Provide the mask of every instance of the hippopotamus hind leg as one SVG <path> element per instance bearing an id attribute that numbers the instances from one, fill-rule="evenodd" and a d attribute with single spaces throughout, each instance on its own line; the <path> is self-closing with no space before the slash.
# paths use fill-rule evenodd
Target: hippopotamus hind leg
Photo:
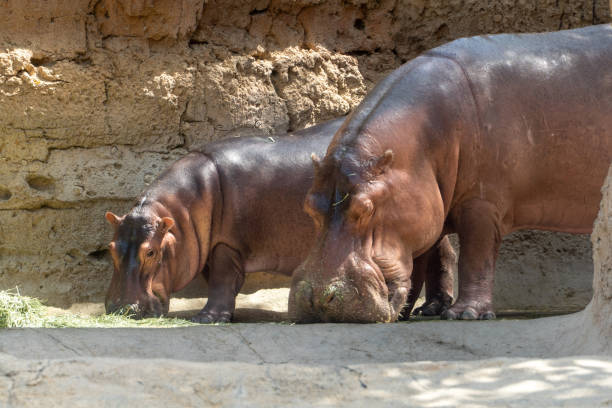
<path id="1" fill-rule="evenodd" d="M 235 299 L 243 284 L 245 275 L 241 257 L 239 252 L 224 244 L 217 244 L 213 250 L 209 262 L 209 269 L 207 275 L 209 297 L 206 306 L 196 315 L 191 320 L 198 323 L 223 323 L 231 321 L 235 308 Z"/>
<path id="2" fill-rule="evenodd" d="M 463 204 L 452 216 L 454 224 L 458 233 L 461 247 L 459 258 L 459 292 L 457 301 L 440 316 L 444 319 L 462 319 L 466 320 L 495 318 L 492 306 L 493 287 L 495 263 L 501 241 L 499 218 L 497 209 L 492 203 L 482 200 L 476 199 Z"/>

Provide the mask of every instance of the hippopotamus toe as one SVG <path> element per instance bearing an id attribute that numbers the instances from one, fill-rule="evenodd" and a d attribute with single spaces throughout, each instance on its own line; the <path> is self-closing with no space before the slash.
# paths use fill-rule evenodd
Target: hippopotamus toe
<path id="1" fill-rule="evenodd" d="M 462 320 L 477 320 L 479 316 L 477 311 L 472 308 L 467 307 L 458 317 Z"/>
<path id="2" fill-rule="evenodd" d="M 444 320 L 454 320 L 458 319 L 463 320 L 488 320 L 495 319 L 495 313 L 491 310 L 490 306 L 477 304 L 475 301 L 474 304 L 465 304 L 457 303 L 451 307 L 443 311 L 440 316 Z"/>
<path id="3" fill-rule="evenodd" d="M 422 305 L 414 310 L 412 314 L 416 316 L 437 316 L 442 314 L 446 310 L 450 307 L 452 300 L 450 297 L 446 296 L 447 297 L 436 297 L 432 299 L 427 301 Z"/>
<path id="4" fill-rule="evenodd" d="M 218 323 L 229 323 L 232 318 L 232 313 L 228 311 L 201 311 L 195 316 L 191 318 L 191 321 L 195 323 L 205 324 Z"/>
<path id="5" fill-rule="evenodd" d="M 480 315 L 479 318 L 481 320 L 492 320 L 496 318 L 496 314 L 490 311 L 489 311 Z"/>
<path id="6" fill-rule="evenodd" d="M 423 305 L 419 307 L 414 309 L 415 310 L 411 313 L 415 316 L 436 316 L 440 314 L 442 310 L 441 305 L 435 301 L 427 302 L 423 304 Z"/>

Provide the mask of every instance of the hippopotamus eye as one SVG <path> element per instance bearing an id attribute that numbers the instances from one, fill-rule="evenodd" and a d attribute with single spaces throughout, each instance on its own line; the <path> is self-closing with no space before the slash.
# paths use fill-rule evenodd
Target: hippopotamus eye
<path id="1" fill-rule="evenodd" d="M 328 211 L 329 205 L 329 201 L 325 199 L 323 195 L 317 193 L 313 194 L 309 194 L 306 198 L 304 205 L 307 212 L 312 213 L 324 214 Z"/>

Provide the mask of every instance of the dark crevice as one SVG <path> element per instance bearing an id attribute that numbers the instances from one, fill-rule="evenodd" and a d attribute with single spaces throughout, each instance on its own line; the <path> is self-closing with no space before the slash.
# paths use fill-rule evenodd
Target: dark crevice
<path id="1" fill-rule="evenodd" d="M 268 8 L 265 8 L 261 10 L 255 9 L 251 10 L 249 13 L 249 15 L 253 15 L 262 14 L 266 12 L 267 12 Z"/>
<path id="2" fill-rule="evenodd" d="M 43 56 L 44 57 L 36 57 L 32 56 L 30 59 L 30 63 L 35 66 L 40 67 L 38 66 L 43 66 L 50 63 L 51 61 L 51 59 L 47 57 Z"/>
<path id="3" fill-rule="evenodd" d="M 0 187 L 0 201 L 5 201 L 9 200 L 12 196 L 12 195 L 11 191 L 6 188 L 2 187 Z"/>
<path id="4" fill-rule="evenodd" d="M 51 210 L 55 211 L 91 208 L 95 205 L 103 202 L 106 205 L 111 205 L 115 204 L 120 205 L 124 205 L 132 203 L 134 199 L 122 198 L 97 198 L 93 199 L 86 199 L 73 202 L 69 202 L 57 200 L 42 200 L 26 206 L 21 206 L 13 208 L 0 208 L 0 213 L 12 212 L 19 211 L 32 212 L 44 210 Z"/>
<path id="5" fill-rule="evenodd" d="M 371 53 L 370 51 L 364 50 L 354 50 L 346 53 L 346 55 L 353 56 L 358 57 L 356 56 L 361 56 L 370 55 Z"/>
<path id="6" fill-rule="evenodd" d="M 89 66 L 92 64 L 91 57 L 84 53 L 78 53 L 75 57 L 69 58 L 62 58 L 54 59 L 47 56 L 35 57 L 34 56 L 30 58 L 30 63 L 34 66 L 39 67 L 43 66 L 49 68 L 53 67 L 57 63 L 66 61 L 74 63 L 80 65 L 85 66 Z M 65 80 L 60 82 L 66 82 Z"/>
<path id="7" fill-rule="evenodd" d="M 100 249 L 89 253 L 88 256 L 89 257 L 97 260 L 101 260 L 105 258 L 109 251 L 106 249 Z"/>
<path id="8" fill-rule="evenodd" d="M 92 61 L 91 57 L 85 54 L 79 54 L 72 60 L 77 64 L 78 64 L 82 66 L 88 66 L 92 65 Z"/>
<path id="9" fill-rule="evenodd" d="M 198 46 L 209 45 L 209 42 L 205 40 L 201 41 L 193 39 L 190 39 L 188 43 L 188 47 L 192 49 L 193 49 Z"/>
<path id="10" fill-rule="evenodd" d="M 391 51 L 395 57 L 399 59 L 402 65 L 408 61 L 408 59 L 404 57 L 401 57 L 395 48 L 391 50 Z"/>
<path id="11" fill-rule="evenodd" d="M 440 40 L 448 37 L 450 31 L 448 26 L 446 23 L 442 23 L 435 32 L 434 35 L 438 40 Z"/>
<path id="12" fill-rule="evenodd" d="M 109 82 L 105 80 L 104 83 L 104 88 L 105 98 L 102 104 L 106 106 L 108 104 L 109 98 Z"/>
<path id="13" fill-rule="evenodd" d="M 359 18 L 354 21 L 354 25 L 352 26 L 358 30 L 364 30 L 365 28 L 365 23 L 363 19 L 362 19 Z"/>
<path id="14" fill-rule="evenodd" d="M 38 191 L 45 192 L 49 192 L 54 190 L 55 186 L 55 182 L 52 178 L 44 176 L 38 175 L 30 175 L 26 177 L 26 181 L 30 188 Z"/>

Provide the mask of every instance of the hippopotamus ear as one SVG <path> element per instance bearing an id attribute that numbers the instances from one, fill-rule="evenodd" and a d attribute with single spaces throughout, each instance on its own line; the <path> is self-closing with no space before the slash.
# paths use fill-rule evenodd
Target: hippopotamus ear
<path id="1" fill-rule="evenodd" d="M 113 213 L 109 211 L 110 212 L 106 212 L 105 217 L 112 226 L 116 228 L 121 222 L 122 221 L 122 217 L 119 217 Z"/>
<path id="2" fill-rule="evenodd" d="M 389 169 L 393 162 L 394 158 L 394 154 L 392 150 L 388 149 L 380 156 L 376 164 L 377 169 L 379 173 L 383 173 Z"/>
<path id="3" fill-rule="evenodd" d="M 175 222 L 172 218 L 168 217 L 163 217 L 159 223 L 158 226 L 158 230 L 162 235 L 166 233 L 175 225 Z"/>
<path id="4" fill-rule="evenodd" d="M 312 153 L 311 154 L 311 160 L 312 160 L 315 171 L 318 171 L 320 167 L 320 159 L 314 152 Z"/>

